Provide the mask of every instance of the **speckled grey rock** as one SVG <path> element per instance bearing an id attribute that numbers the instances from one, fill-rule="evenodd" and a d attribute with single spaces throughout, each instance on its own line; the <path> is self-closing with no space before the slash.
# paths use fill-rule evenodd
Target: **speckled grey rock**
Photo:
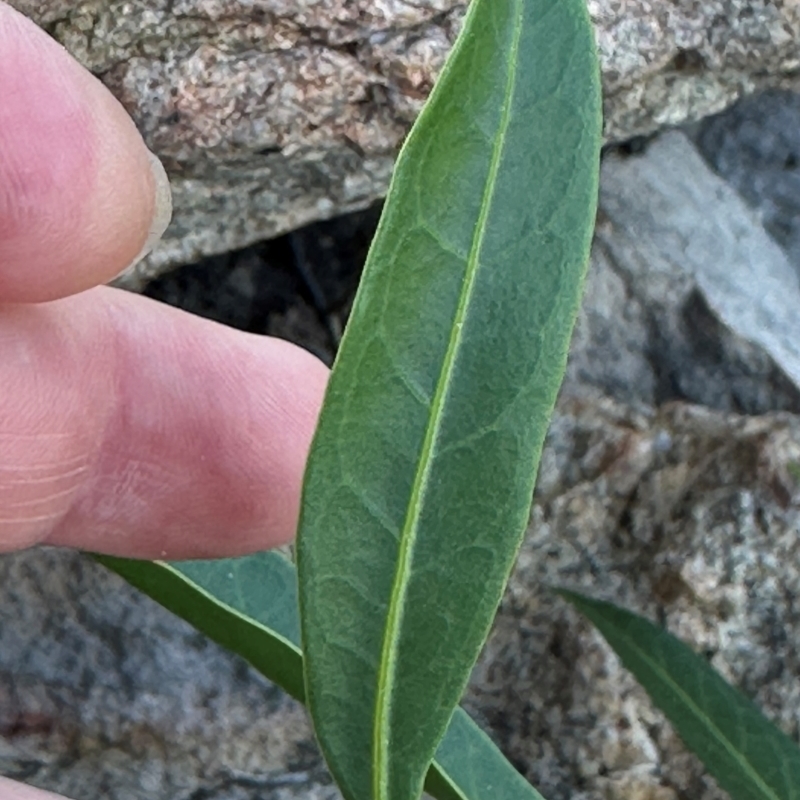
<path id="1" fill-rule="evenodd" d="M 572 345 L 566 388 L 592 385 L 625 402 L 655 405 L 681 398 L 719 409 L 756 414 L 775 409 L 800 410 L 800 280 L 784 252 L 766 232 L 757 216 L 725 181 L 713 173 L 684 134 L 673 130 L 650 142 L 643 153 L 631 156 L 609 155 L 602 166 L 599 215 L 584 301 Z"/>
<path id="2" fill-rule="evenodd" d="M 696 140 L 701 152 L 718 172 L 757 210 L 767 230 L 786 250 L 793 265 L 800 277 L 800 93 L 772 90 L 744 99 L 722 115 L 715 116 L 698 126 Z"/>
<path id="3" fill-rule="evenodd" d="M 225 251 L 290 230 L 312 220 L 363 207 L 385 192 L 395 153 L 428 92 L 455 37 L 465 6 L 464 0 L 357 0 L 79 0 L 10 0 L 42 24 L 112 89 L 130 111 L 151 146 L 166 162 L 175 189 L 176 217 L 163 243 L 138 271 L 138 279 L 206 254 Z M 605 91 L 606 136 L 614 141 L 719 111 L 737 98 L 762 86 L 797 86 L 800 61 L 800 6 L 794 2 L 735 0 L 653 3 L 642 0 L 590 0 L 589 8 L 596 25 Z"/>
<path id="4" fill-rule="evenodd" d="M 492 634 L 472 681 L 467 706 L 490 726 L 500 745 L 549 800 L 721 800 L 727 796 L 714 785 L 600 637 L 563 602 L 541 588 L 543 584 L 573 588 L 622 605 L 662 623 L 709 659 L 726 679 L 741 687 L 796 742 L 800 736 L 800 623 L 795 600 L 800 589 L 800 479 L 800 416 L 739 417 L 679 403 L 643 414 L 603 399 L 585 397 L 561 404 L 549 435 L 532 523 Z"/>

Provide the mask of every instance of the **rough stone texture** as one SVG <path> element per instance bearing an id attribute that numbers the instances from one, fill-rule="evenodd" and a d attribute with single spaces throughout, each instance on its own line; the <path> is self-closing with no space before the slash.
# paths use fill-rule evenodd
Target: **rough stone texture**
<path id="1" fill-rule="evenodd" d="M 750 97 L 738 103 L 725 114 L 713 117 L 700 125 L 695 138 L 701 152 L 721 175 L 751 204 L 757 209 L 766 229 L 786 250 L 793 265 L 800 277 L 800 93 L 772 90 Z"/>
<path id="2" fill-rule="evenodd" d="M 465 5 L 463 0 L 357 0 L 88 0 L 12 0 L 12 4 L 40 22 L 114 91 L 130 111 L 151 147 L 164 159 L 175 188 L 176 219 L 162 245 L 127 282 L 132 286 L 169 266 L 246 245 L 318 219 L 365 206 L 385 192 L 394 155 L 427 94 L 457 32 Z M 736 0 L 647 2 L 643 0 L 590 0 L 589 8 L 596 25 L 605 88 L 606 136 L 618 140 L 719 111 L 737 98 L 762 86 L 800 86 L 800 6 L 796 2 Z"/>
<path id="3" fill-rule="evenodd" d="M 800 280 L 781 248 L 767 235 L 755 215 L 724 181 L 710 171 L 685 135 L 673 130 L 650 143 L 643 154 L 625 157 L 613 153 L 605 159 L 601 174 L 600 208 L 586 292 L 572 347 L 566 387 L 593 385 L 619 399 L 651 405 L 682 398 L 720 409 L 754 413 L 780 408 L 800 412 L 800 315 Z"/>
<path id="4" fill-rule="evenodd" d="M 504 750 L 550 800 L 719 800 L 726 797 L 703 772 L 600 637 L 563 602 L 541 588 L 542 584 L 565 586 L 616 602 L 662 623 L 709 658 L 713 666 L 755 700 L 796 742 L 800 733 L 800 618 L 795 600 L 800 589 L 800 481 L 796 475 L 800 449 L 800 418 L 791 414 L 741 418 L 682 403 L 665 405 L 658 413 L 638 414 L 609 400 L 584 398 L 562 403 L 551 430 L 531 526 L 492 635 L 474 676 L 467 705 L 488 723 Z"/>

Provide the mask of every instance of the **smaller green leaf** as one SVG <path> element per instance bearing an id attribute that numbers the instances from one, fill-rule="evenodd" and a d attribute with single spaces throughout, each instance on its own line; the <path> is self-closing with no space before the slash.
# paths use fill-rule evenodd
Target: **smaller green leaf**
<path id="1" fill-rule="evenodd" d="M 753 703 L 730 685 L 701 657 L 667 631 L 632 613 L 605 602 L 598 601 L 569 591 L 559 591 L 568 600 L 596 626 L 617 654 L 646 690 L 655 704 L 665 713 L 687 746 L 702 760 L 709 772 L 734 800 L 800 800 L 800 750 L 792 740 L 766 719 Z"/>
<path id="2" fill-rule="evenodd" d="M 427 792 L 440 800 L 474 800 L 485 798 L 493 800 L 545 800 L 542 796 L 513 768 L 499 750 L 462 709 L 458 708 L 451 719 L 444 738 L 436 752 L 435 760 L 426 777 L 425 787 Z M 453 795 L 447 792 L 448 785 L 453 790 Z"/>
<path id="3" fill-rule="evenodd" d="M 305 701 L 297 608 L 296 571 L 288 559 L 275 552 L 265 552 L 244 558 L 166 563 L 132 560 L 107 556 L 93 556 L 96 560 L 224 647 L 243 657 L 253 666 L 299 701 Z"/>
<path id="4" fill-rule="evenodd" d="M 255 668 L 301 702 L 305 702 L 297 601 L 297 578 L 295 569 L 288 559 L 273 551 L 235 559 L 171 563 L 140 561 L 94 555 L 95 559 L 218 643 L 243 657 Z M 426 777 L 425 789 L 438 800 L 543 800 L 542 796 L 520 775 L 479 727 L 459 708 L 455 712 Z"/>

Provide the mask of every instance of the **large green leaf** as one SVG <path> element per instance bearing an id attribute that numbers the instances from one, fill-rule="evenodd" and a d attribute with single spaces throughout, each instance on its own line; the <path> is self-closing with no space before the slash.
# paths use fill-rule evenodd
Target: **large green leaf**
<path id="1" fill-rule="evenodd" d="M 347 800 L 417 800 L 426 770 L 486 636 L 526 524 L 541 447 L 562 376 L 586 266 L 595 210 L 601 124 L 598 70 L 585 0 L 473 0 L 455 49 L 403 149 L 331 379 L 306 474 L 298 544 L 301 619 L 309 706 L 327 762 Z"/>
<path id="2" fill-rule="evenodd" d="M 95 558 L 220 644 L 244 657 L 251 665 L 300 701 L 304 701 L 302 655 L 299 645 L 299 621 L 297 607 L 296 573 L 292 564 L 278 553 L 270 552 L 237 559 L 173 563 L 137 561 L 103 556 Z M 527 783 L 464 711 L 457 709 L 426 778 L 426 790 L 439 800 L 542 800 L 541 795 Z"/>
<path id="3" fill-rule="evenodd" d="M 724 681 L 705 659 L 697 655 L 686 645 L 663 629 L 636 615 L 608 603 L 594 600 L 572 592 L 560 591 L 563 595 L 596 626 L 627 667 L 644 687 L 656 705 L 664 712 L 688 747 L 702 760 L 708 770 L 735 800 L 798 800 L 800 796 L 800 751 L 793 741 L 767 720 L 752 702 Z"/>

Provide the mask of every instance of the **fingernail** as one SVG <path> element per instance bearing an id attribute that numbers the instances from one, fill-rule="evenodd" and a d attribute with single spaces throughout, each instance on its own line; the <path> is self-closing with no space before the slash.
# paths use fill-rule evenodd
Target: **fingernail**
<path id="1" fill-rule="evenodd" d="M 139 262 L 149 255 L 164 235 L 171 221 L 173 209 L 171 191 L 168 176 L 162 163 L 154 153 L 148 152 L 155 188 L 155 211 L 147 239 L 141 251 L 128 267 L 119 274 L 115 280 L 132 271 Z"/>

